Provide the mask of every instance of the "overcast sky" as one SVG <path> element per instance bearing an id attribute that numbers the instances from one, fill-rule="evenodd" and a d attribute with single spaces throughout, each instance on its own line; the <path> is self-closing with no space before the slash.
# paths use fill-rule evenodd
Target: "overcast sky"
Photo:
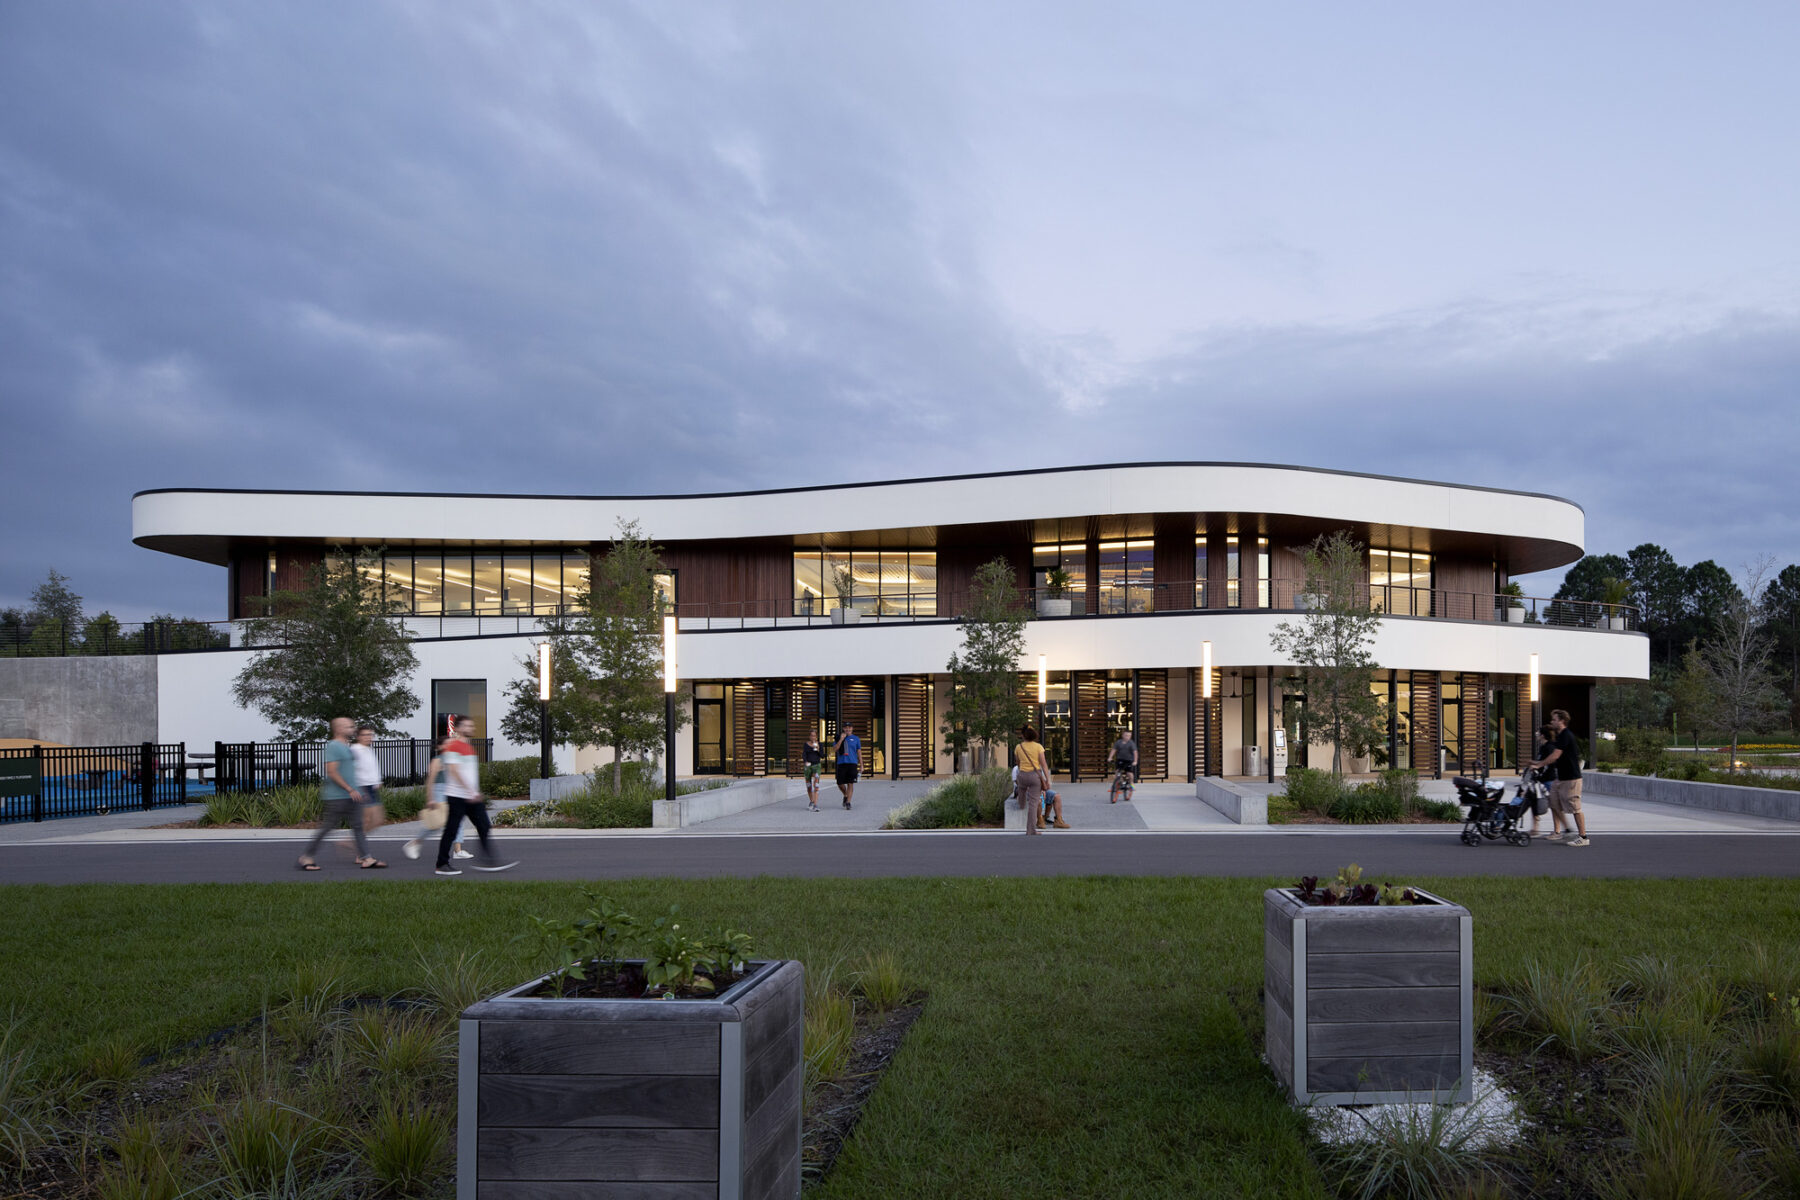
<path id="1" fill-rule="evenodd" d="M 1791 4 L 845 4 L 217 2 L 134 4 L 17 0 L 0 6 L 0 603 L 16 604 L 55 565 L 96 611 L 224 616 L 225 572 L 131 546 L 130 493 L 177 486 L 606 493 L 698 491 L 1151 458 L 1272 461 L 1553 492 L 1583 504 L 1595 553 L 1660 541 L 1683 562 L 1800 556 L 1794 485 L 1800 384 L 1799 8 Z"/>

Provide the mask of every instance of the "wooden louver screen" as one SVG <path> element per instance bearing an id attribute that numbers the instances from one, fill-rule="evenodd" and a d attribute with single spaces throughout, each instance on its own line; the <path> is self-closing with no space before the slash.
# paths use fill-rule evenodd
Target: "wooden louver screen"
<path id="1" fill-rule="evenodd" d="M 1136 673 L 1137 698 L 1135 718 L 1139 751 L 1139 770 L 1141 778 L 1162 780 L 1168 778 L 1168 679 L 1166 670 L 1143 670 Z"/>
<path id="2" fill-rule="evenodd" d="M 1213 698 L 1210 704 L 1204 699 L 1200 668 L 1191 668 L 1187 671 L 1189 683 L 1189 760 L 1188 773 L 1190 780 L 1201 775 L 1222 776 L 1226 773 L 1223 761 L 1223 668 L 1213 669 Z"/>
<path id="3" fill-rule="evenodd" d="M 1459 768 L 1462 773 L 1486 772 L 1488 764 L 1489 706 L 1487 678 L 1484 674 L 1465 674 L 1461 675 L 1461 697 L 1459 739 L 1461 750 Z"/>
<path id="4" fill-rule="evenodd" d="M 815 679 L 794 679 L 789 682 L 787 737 L 787 771 L 790 776 L 802 775 L 804 767 L 804 750 L 809 732 L 817 731 L 819 718 L 819 685 Z"/>
<path id="5" fill-rule="evenodd" d="M 932 735 L 932 690 L 930 678 L 926 676 L 898 676 L 895 681 L 895 738 L 898 779 L 926 778 L 934 773 L 934 743 Z"/>
<path id="6" fill-rule="evenodd" d="M 1073 701 L 1074 747 L 1073 778 L 1102 778 L 1106 775 L 1111 743 L 1107 722 L 1106 705 L 1107 678 L 1105 672 L 1073 672 Z"/>
<path id="7" fill-rule="evenodd" d="M 874 771 L 876 747 L 873 731 L 873 717 L 874 697 L 872 684 L 866 680 L 847 680 L 840 683 L 840 731 L 845 724 L 861 739 L 862 747 L 860 762 L 865 777 Z"/>
<path id="8" fill-rule="evenodd" d="M 740 681 L 731 687 L 733 775 L 761 776 L 766 774 L 766 738 L 765 687 L 761 681 Z"/>
<path id="9" fill-rule="evenodd" d="M 1439 748 L 1441 741 L 1439 722 L 1439 678 L 1435 672 L 1414 672 L 1411 677 L 1411 767 L 1419 775 L 1436 777 L 1439 772 Z"/>
<path id="10" fill-rule="evenodd" d="M 1513 676 L 1511 684 L 1515 691 L 1514 760 L 1521 768 L 1534 757 L 1535 744 L 1535 730 L 1532 724 L 1532 707 L 1530 701 L 1529 676 Z"/>

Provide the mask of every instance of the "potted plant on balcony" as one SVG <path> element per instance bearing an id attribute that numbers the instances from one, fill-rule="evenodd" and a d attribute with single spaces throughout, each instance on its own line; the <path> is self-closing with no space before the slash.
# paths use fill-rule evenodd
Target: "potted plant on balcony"
<path id="1" fill-rule="evenodd" d="M 1505 608 L 1505 619 L 1510 623 L 1524 623 L 1526 615 L 1522 587 L 1516 582 L 1509 582 L 1498 589 L 1498 596 L 1504 600 Z"/>
<path id="2" fill-rule="evenodd" d="M 1361 869 L 1352 863 L 1325 887 L 1309 875 L 1295 886 L 1265 891 L 1265 1042 L 1268 1061 L 1297 1104 L 1309 1105 L 1392 1103 L 1432 1099 L 1466 1102 L 1472 1098 L 1473 1040 L 1472 920 L 1467 909 L 1420 889 L 1362 883 Z"/>
<path id="3" fill-rule="evenodd" d="M 1038 612 L 1040 617 L 1066 617 L 1072 615 L 1073 601 L 1069 594 L 1073 581 L 1071 574 L 1062 568 L 1054 568 L 1045 577 L 1043 594 L 1038 599 Z"/>
<path id="4" fill-rule="evenodd" d="M 841 625 L 858 623 L 861 613 L 852 606 L 854 597 L 854 577 L 849 569 L 842 567 L 833 567 L 833 584 L 839 605 L 831 613 L 831 623 Z"/>
<path id="5" fill-rule="evenodd" d="M 1629 586 L 1626 582 L 1615 577 L 1607 577 L 1602 582 L 1602 602 L 1605 606 L 1607 627 L 1613 630 L 1626 630 L 1627 620 L 1622 608 L 1629 597 Z"/>
<path id="6" fill-rule="evenodd" d="M 725 931 L 696 936 L 683 928 L 677 911 L 644 923 L 589 892 L 590 910 L 578 921 L 537 921 L 557 969 L 462 1012 L 459 1031 L 457 1195 L 703 1194 L 754 1198 L 798 1195 L 800 1183 L 803 969 L 796 961 L 753 961 L 747 935 Z"/>

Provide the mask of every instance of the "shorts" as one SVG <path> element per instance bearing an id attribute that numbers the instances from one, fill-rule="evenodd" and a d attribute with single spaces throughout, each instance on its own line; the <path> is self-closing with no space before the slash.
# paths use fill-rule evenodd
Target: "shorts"
<path id="1" fill-rule="evenodd" d="M 836 766 L 836 782 L 840 785 L 853 785 L 858 779 L 858 763 L 841 763 Z"/>
<path id="2" fill-rule="evenodd" d="M 822 764 L 815 762 L 809 762 L 804 765 L 804 779 L 810 784 L 817 780 L 821 772 Z"/>
<path id="3" fill-rule="evenodd" d="M 1577 778 L 1570 780 L 1556 780 L 1551 784 L 1550 807 L 1553 813 L 1579 814 L 1582 810 L 1581 801 L 1582 779 Z"/>

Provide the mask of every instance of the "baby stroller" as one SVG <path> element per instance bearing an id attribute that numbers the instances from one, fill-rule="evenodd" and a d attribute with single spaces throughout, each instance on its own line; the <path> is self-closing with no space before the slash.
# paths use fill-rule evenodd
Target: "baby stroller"
<path id="1" fill-rule="evenodd" d="M 1460 803 L 1469 808 L 1460 838 L 1465 845 L 1476 846 L 1483 840 L 1504 840 L 1515 846 L 1527 846 L 1531 839 L 1529 832 L 1519 827 L 1520 818 L 1530 812 L 1542 796 L 1544 787 L 1536 772 L 1527 769 L 1522 773 L 1511 798 L 1506 797 L 1504 785 L 1490 786 L 1484 780 L 1458 776 L 1453 779 Z"/>

